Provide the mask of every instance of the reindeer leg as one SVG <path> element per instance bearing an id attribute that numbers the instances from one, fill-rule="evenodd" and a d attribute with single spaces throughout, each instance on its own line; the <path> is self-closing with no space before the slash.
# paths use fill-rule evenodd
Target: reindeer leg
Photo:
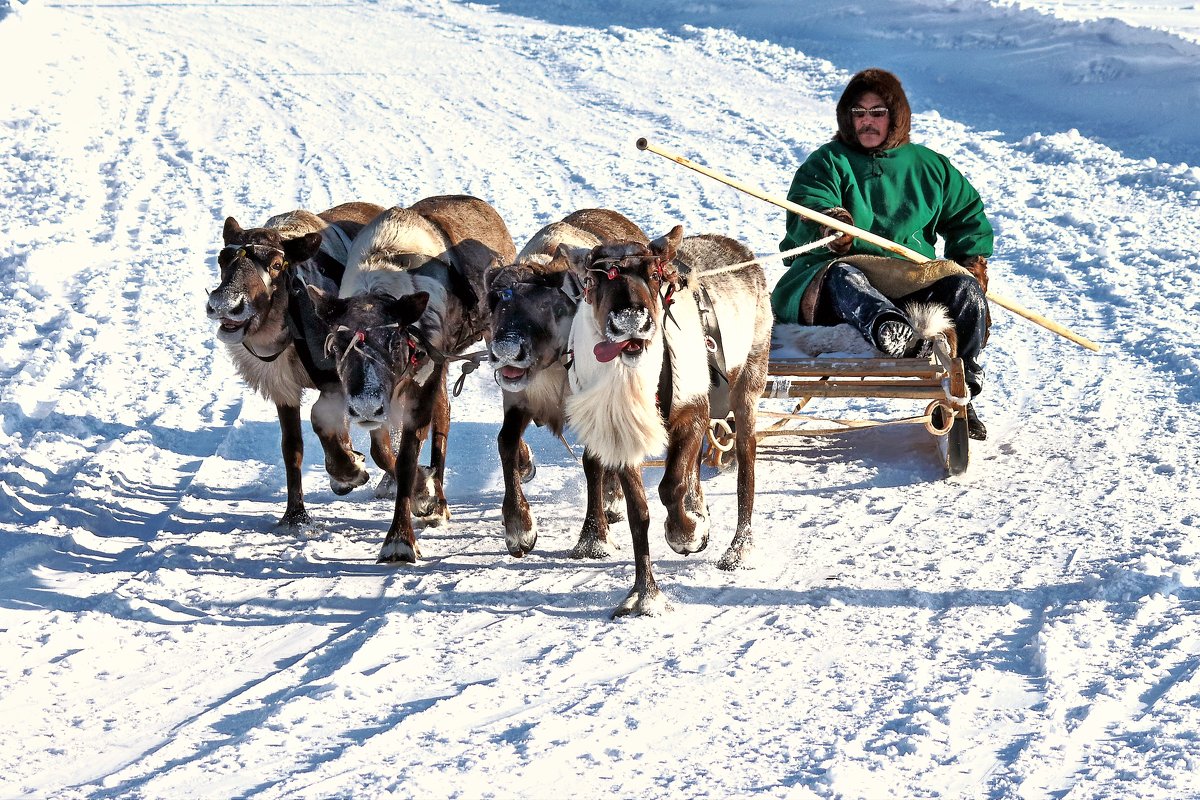
<path id="1" fill-rule="evenodd" d="M 450 519 L 450 512 L 444 492 L 444 481 L 450 417 L 449 394 L 447 388 L 447 377 L 448 367 L 443 363 L 438 365 L 432 378 L 434 393 L 430 399 L 431 421 L 421 426 L 420 437 L 422 442 L 431 431 L 432 439 L 430 448 L 431 462 L 429 470 L 420 470 L 414 492 L 416 514 L 426 527 L 437 527 Z"/>
<path id="2" fill-rule="evenodd" d="M 339 389 L 322 389 L 310 413 L 311 422 L 325 453 L 325 467 L 328 474 L 332 491 L 337 495 L 344 495 L 369 480 L 369 475 L 363 467 L 365 460 L 362 455 L 352 450 L 346 418 L 346 400 Z"/>
<path id="3" fill-rule="evenodd" d="M 506 412 L 503 424 L 497 439 L 497 443 L 505 486 L 502 514 L 504 522 L 506 547 L 511 556 L 520 557 L 530 552 L 537 541 L 537 528 L 521 486 L 522 454 L 525 445 L 522 436 L 532 417 L 527 410 L 514 406 Z"/>
<path id="4" fill-rule="evenodd" d="M 603 479 L 604 505 L 605 518 L 610 525 L 624 520 L 625 516 L 625 505 L 624 496 L 619 477 L 616 473 L 610 470 L 605 470 Z"/>
<path id="5" fill-rule="evenodd" d="M 598 458 L 585 450 L 583 464 L 587 493 L 584 523 L 577 542 L 568 555 L 572 558 L 583 558 L 600 559 L 612 557 L 618 549 L 615 543 L 608 537 L 608 499 L 612 496 L 607 490 L 610 484 L 615 481 L 619 484 L 620 480 L 615 472 L 604 468 Z"/>
<path id="6" fill-rule="evenodd" d="M 762 386 L 748 386 L 750 374 L 758 371 L 743 369 L 739 375 L 731 377 L 733 408 L 735 419 L 735 445 L 737 464 L 737 483 L 738 519 L 735 534 L 729 546 L 716 565 L 723 570 L 746 568 L 745 560 L 753 550 L 752 518 L 755 492 L 755 463 L 757 447 L 756 426 L 757 402 L 762 393 Z M 765 375 L 765 364 L 761 372 Z"/>
<path id="7" fill-rule="evenodd" d="M 701 551 L 707 547 L 709 535 L 709 520 L 702 487 L 699 478 L 699 455 L 708 423 L 708 410 L 707 397 L 688 404 L 680 404 L 672 409 L 668 426 L 670 437 L 664 473 L 659 486 L 660 498 L 666 509 L 666 540 L 674 551 L 685 555 Z"/>
<path id="8" fill-rule="evenodd" d="M 371 456 L 373 461 L 381 470 L 383 474 L 375 490 L 375 497 L 382 499 L 395 499 L 395 462 L 396 456 L 393 441 L 393 432 L 390 425 L 383 425 L 371 431 Z"/>
<path id="9" fill-rule="evenodd" d="M 420 556 L 412 523 L 412 489 L 422 442 L 414 429 L 407 428 L 402 432 L 399 449 L 395 462 L 395 475 L 397 488 L 393 519 L 385 538 L 377 563 L 415 563 Z"/>
<path id="10" fill-rule="evenodd" d="M 612 614 L 613 619 L 631 614 L 653 616 L 672 611 L 672 606 L 659 589 L 653 576 L 648 540 L 649 520 L 648 505 L 640 467 L 624 467 L 620 472 L 620 478 L 624 489 L 635 557 L 635 583 L 625 599 Z"/>
<path id="11" fill-rule="evenodd" d="M 312 523 L 304 504 L 302 482 L 303 442 L 299 407 L 276 404 L 277 412 L 281 433 L 281 451 L 284 464 L 287 490 L 287 502 L 285 512 L 278 524 L 284 527 L 295 527 Z"/>

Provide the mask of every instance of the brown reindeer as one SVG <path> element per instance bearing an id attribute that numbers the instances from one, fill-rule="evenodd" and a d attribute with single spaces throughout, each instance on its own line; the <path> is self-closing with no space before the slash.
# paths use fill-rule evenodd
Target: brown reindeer
<path id="1" fill-rule="evenodd" d="M 408 208 L 395 207 L 378 216 L 354 241 L 339 298 L 309 287 L 318 314 L 331 328 L 326 350 L 334 360 L 345 396 L 350 419 L 364 429 L 399 428 L 402 432 L 395 463 L 396 500 L 394 514 L 377 561 L 414 563 L 420 556 L 413 528 L 414 486 L 421 474 L 417 464 L 420 448 L 432 429 L 432 504 L 416 511 L 426 525 L 439 525 L 451 516 L 444 495 L 445 456 L 450 417 L 446 380 L 449 362 L 487 331 L 487 306 L 481 302 L 484 272 L 494 260 L 512 262 L 516 251 L 504 222 L 492 207 L 475 197 L 456 195 L 425 198 Z"/>
<path id="2" fill-rule="evenodd" d="M 709 276 L 722 268 L 754 259 L 744 246 L 726 237 L 707 235 L 684 238 L 678 225 L 665 236 L 650 243 L 627 242 L 599 245 L 571 264 L 585 288 L 571 330 L 574 361 L 570 374 L 572 393 L 566 402 L 567 423 L 585 445 L 585 458 L 618 473 L 625 493 L 635 558 L 635 584 L 613 615 L 654 614 L 671 608 L 654 581 L 648 543 L 649 514 L 640 466 L 647 457 L 666 448 L 666 461 L 658 492 L 666 510 L 666 539 L 674 551 L 685 555 L 705 549 L 709 536 L 709 518 L 699 474 L 701 448 L 709 420 L 710 369 L 723 367 L 736 427 L 738 522 L 733 540 L 717 565 L 728 570 L 741 566 L 752 545 L 756 408 L 765 384 L 770 342 L 771 314 L 765 276 L 756 264 Z"/>
<path id="3" fill-rule="evenodd" d="M 607 209 L 582 209 L 540 230 L 517 256 L 517 264 L 492 267 L 484 276 L 491 319 L 490 359 L 503 395 L 504 421 L 497 440 L 505 484 L 505 494 L 502 509 L 507 550 L 518 558 L 530 552 L 537 541 L 537 526 L 520 485 L 531 478 L 534 470 L 532 454 L 522 436 L 531 420 L 561 438 L 565 421 L 564 400 L 568 391 L 567 370 L 570 329 L 582 288 L 568 266 L 572 254 L 579 258 L 601 243 L 627 240 L 650 244 L 640 228 L 621 214 Z M 604 487 L 602 492 L 588 494 L 582 531 L 569 556 L 576 558 L 603 558 L 613 556 L 616 544 L 608 538 L 608 523 L 622 519 L 620 482 L 612 470 L 600 476 L 588 476 L 587 488 Z M 584 469 L 599 468 L 597 461 L 587 461 Z"/>
<path id="4" fill-rule="evenodd" d="M 218 326 L 217 339 L 225 345 L 241 378 L 277 407 L 287 486 L 287 504 L 280 525 L 297 526 L 312 523 L 304 503 L 302 481 L 303 441 L 299 419 L 303 390 L 316 388 L 321 394 L 311 409 L 310 420 L 323 448 L 331 487 L 335 494 L 345 494 L 369 480 L 362 455 L 352 450 L 340 384 L 326 359 L 321 355 L 325 334 L 311 313 L 311 303 L 303 287 L 314 284 L 335 291 L 341 280 L 351 240 L 383 207 L 355 201 L 315 214 L 300 209 L 270 218 L 263 227 L 243 229 L 232 216 L 226 219 L 223 230 L 223 247 L 218 255 L 221 283 L 208 295 L 206 313 Z M 372 437 L 372 457 L 388 476 L 392 470 L 391 438 L 386 430 Z"/>

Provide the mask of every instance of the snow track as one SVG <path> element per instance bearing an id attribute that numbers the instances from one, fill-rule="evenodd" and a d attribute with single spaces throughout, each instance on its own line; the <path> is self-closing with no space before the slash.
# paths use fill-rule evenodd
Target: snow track
<path id="1" fill-rule="evenodd" d="M 1131 98 L 996 65 L 1071 41 L 1073 69 L 1121 87 L 1104 47 L 1122 41 L 1135 78 L 1183 108 L 1177 84 L 1156 84 L 1161 59 L 1192 75 L 1191 44 L 1163 52 L 1170 34 L 1059 21 L 1039 31 L 1033 12 L 998 3 L 863 2 L 880 35 L 851 42 L 842 16 L 812 12 L 799 28 L 789 3 L 607 4 L 601 25 L 591 4 L 559 0 L 505 0 L 497 8 L 440 0 L 323 4 L 54 4 L 35 1 L 0 18 L 0 68 L 19 79 L 0 89 L 0 169 L 9 187 L 0 204 L 0 549 L 0 797 L 246 797 L 734 797 L 1180 798 L 1200 795 L 1194 733 L 1200 724 L 1200 537 L 1197 315 L 1200 168 L 1176 162 L 1179 140 L 1153 160 L 1156 131 L 1103 129 L 1100 143 L 1042 113 L 1064 90 L 1101 105 L 1079 125 L 1127 112 Z M 613 207 L 656 236 L 674 226 L 735 236 L 759 254 L 776 249 L 783 212 L 634 149 L 640 135 L 780 195 L 799 160 L 830 136 L 834 102 L 861 45 L 896 40 L 906 18 L 920 19 L 927 49 L 903 76 L 915 100 L 914 138 L 948 154 L 981 191 L 998 234 L 992 289 L 1103 344 L 1094 356 L 996 307 L 980 412 L 992 435 L 972 448 L 969 473 L 945 481 L 929 436 L 914 427 L 765 445 L 760 452 L 754 569 L 725 574 L 713 563 L 733 534 L 734 474 L 705 474 L 714 538 L 708 551 L 683 559 L 663 544 L 656 470 L 648 470 L 656 573 L 676 612 L 660 619 L 607 620 L 634 579 L 627 530 L 617 525 L 618 556 L 593 563 L 568 559 L 582 520 L 583 471 L 553 436 L 529 432 L 539 471 L 526 489 L 541 532 L 533 554 L 513 560 L 503 546 L 496 437 L 502 416 L 499 391 L 482 369 L 454 402 L 449 461 L 450 524 L 421 532 L 424 561 L 411 569 L 373 563 L 392 511 L 367 485 L 340 499 L 329 490 L 318 442 L 305 425 L 307 504 L 316 522 L 304 531 L 276 530 L 285 488 L 274 409 L 242 388 L 202 311 L 225 216 L 249 225 L 296 206 L 316 211 L 350 200 L 407 205 L 426 195 L 470 192 L 497 206 L 519 247 L 541 226 L 581 207 Z M 883 417 L 920 411 L 864 401 L 826 402 L 819 414 Z M 991 118 L 964 100 L 983 79 L 1014 102 Z"/>

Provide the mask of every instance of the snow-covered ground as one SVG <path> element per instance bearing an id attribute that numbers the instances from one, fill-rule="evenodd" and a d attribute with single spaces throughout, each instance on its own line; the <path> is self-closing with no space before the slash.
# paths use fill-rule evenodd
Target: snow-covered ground
<path id="1" fill-rule="evenodd" d="M 318 3 L 13 1 L 0 9 L 0 220 L 0 797 L 759 797 L 1200 798 L 1200 354 L 1197 344 L 1200 222 L 1200 55 L 1195 4 L 861 0 L 819 11 L 781 0 L 662 1 L 502 0 L 490 6 L 438 0 Z M 400 568 L 373 563 L 392 509 L 365 487 L 338 499 L 327 488 L 316 439 L 306 430 L 308 503 L 320 527 L 300 534 L 277 530 L 284 480 L 273 408 L 244 391 L 202 310 L 225 216 L 250 224 L 295 206 L 318 210 L 352 199 L 405 206 L 426 195 L 467 192 L 492 202 L 521 246 L 539 227 L 581 207 L 615 207 L 657 236 L 673 225 L 736 236 L 759 254 L 776 249 L 783 212 L 633 147 L 639 135 L 779 195 L 802 158 L 832 134 L 834 103 L 849 73 L 870 64 L 896 69 L 913 97 L 915 138 L 949 155 L 981 190 L 998 234 L 992 288 L 1104 345 L 1095 355 L 997 308 L 979 411 L 991 431 L 962 478 L 944 480 L 929 434 L 911 425 L 773 444 L 760 452 L 754 570 L 717 570 L 736 506 L 732 473 L 705 476 L 716 531 L 709 551 L 684 559 L 661 541 L 662 508 L 653 503 L 655 569 L 676 610 L 663 618 L 608 619 L 632 581 L 630 548 L 602 563 L 567 559 L 581 520 L 582 471 L 560 443 L 539 429 L 528 436 L 541 468 L 527 489 L 542 528 L 536 551 L 520 561 L 506 555 L 499 517 L 499 389 L 477 372 L 454 404 L 448 485 L 453 521 L 423 534 L 421 564 Z M 900 403 L 824 401 L 815 413 L 883 418 L 919 412 Z"/>

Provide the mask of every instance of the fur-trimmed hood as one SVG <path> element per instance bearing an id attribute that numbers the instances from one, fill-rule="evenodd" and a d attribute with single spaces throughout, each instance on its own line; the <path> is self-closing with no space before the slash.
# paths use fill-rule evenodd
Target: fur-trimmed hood
<path id="1" fill-rule="evenodd" d="M 893 149 L 909 142 L 911 111 L 905 92 L 898 78 L 890 72 L 877 68 L 869 68 L 858 73 L 851 78 L 837 105 L 838 132 L 834 138 L 854 150 L 867 153 Z M 872 92 L 880 96 L 889 110 L 890 129 L 887 139 L 880 147 L 869 149 L 862 147 L 858 140 L 850 110 L 865 93 Z"/>

